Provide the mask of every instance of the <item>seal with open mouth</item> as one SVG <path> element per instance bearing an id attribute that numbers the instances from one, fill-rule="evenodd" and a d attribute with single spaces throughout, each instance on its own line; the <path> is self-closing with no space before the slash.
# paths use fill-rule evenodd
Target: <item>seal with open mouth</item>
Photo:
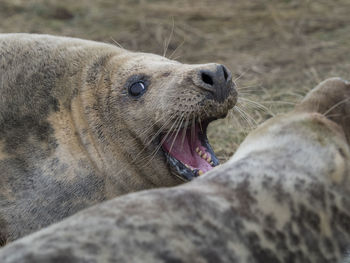
<path id="1" fill-rule="evenodd" d="M 234 88 L 231 74 L 224 66 L 215 64 L 196 66 L 192 76 L 184 79 L 190 83 L 180 83 L 184 90 L 171 98 L 175 98 L 175 102 L 180 101 L 178 105 L 171 106 L 178 110 L 177 116 L 182 116 L 177 123 L 179 127 L 171 132 L 161 136 L 161 141 L 162 149 L 165 155 L 173 173 L 178 175 L 185 180 L 190 180 L 208 171 L 219 164 L 214 152 L 208 141 L 207 134 L 207 128 L 210 122 L 218 118 L 225 117 L 228 109 L 236 103 L 237 94 Z M 191 86 L 196 88 L 205 95 L 194 94 Z"/>
<path id="2" fill-rule="evenodd" d="M 206 137 L 207 126 L 213 120 L 224 117 L 236 103 L 237 95 L 229 70 L 221 64 L 188 65 L 152 54 L 132 52 L 108 44 L 78 39 L 43 35 L 17 34 L 0 34 L 0 208 L 0 239 L 12 240 L 73 214 L 84 208 L 125 193 L 156 187 L 172 186 L 193 178 L 209 170 L 218 163 Z"/>

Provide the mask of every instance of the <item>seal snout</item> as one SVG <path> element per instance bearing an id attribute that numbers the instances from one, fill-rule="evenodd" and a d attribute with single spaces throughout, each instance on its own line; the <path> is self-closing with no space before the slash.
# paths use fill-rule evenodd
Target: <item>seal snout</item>
<path id="1" fill-rule="evenodd" d="M 203 89 L 209 91 L 212 95 L 214 100 L 221 103 L 225 101 L 231 92 L 234 91 L 235 93 L 234 84 L 232 81 L 232 74 L 224 65 L 218 64 L 209 64 L 200 69 L 199 70 L 199 77 L 198 86 Z"/>

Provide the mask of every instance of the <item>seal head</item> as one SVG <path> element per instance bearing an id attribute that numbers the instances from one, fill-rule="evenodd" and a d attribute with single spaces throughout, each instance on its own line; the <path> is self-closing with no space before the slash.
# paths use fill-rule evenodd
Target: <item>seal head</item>
<path id="1" fill-rule="evenodd" d="M 224 66 L 216 64 L 190 65 L 167 59 L 157 55 L 127 51 L 112 45 L 79 39 L 29 34 L 0 34 L 0 61 L 0 244 L 7 240 L 11 241 L 58 221 L 85 208 L 126 193 L 158 187 L 173 186 L 193 178 L 209 170 L 218 163 L 206 137 L 206 128 L 211 121 L 225 116 L 236 103 L 237 94 L 230 73 Z"/>
<path id="2" fill-rule="evenodd" d="M 151 54 L 136 53 L 132 56 L 119 67 L 114 83 L 118 83 L 114 86 L 110 97 L 106 104 L 109 108 L 104 112 L 110 112 L 111 123 L 119 123 L 112 128 L 121 129 L 119 116 L 123 116 L 122 121 L 126 131 L 115 130 L 110 134 L 133 134 L 133 141 L 140 143 L 129 144 L 128 151 L 134 162 L 144 169 L 151 163 L 164 163 L 175 177 L 183 181 L 190 180 L 210 170 L 219 163 L 208 141 L 206 133 L 209 123 L 216 119 L 226 117 L 228 110 L 235 105 L 237 98 L 237 93 L 232 79 L 232 75 L 225 66 L 218 64 L 187 65 Z M 118 116 L 118 119 L 113 120 L 113 116 Z M 141 149 L 138 145 L 143 145 Z M 123 67 L 127 68 L 124 72 Z M 121 96 L 117 95 L 119 91 Z"/>

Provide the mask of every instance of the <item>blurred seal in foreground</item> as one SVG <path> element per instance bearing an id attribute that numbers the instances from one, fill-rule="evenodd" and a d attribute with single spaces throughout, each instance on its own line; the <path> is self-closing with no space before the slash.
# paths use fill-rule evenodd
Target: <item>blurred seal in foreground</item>
<path id="1" fill-rule="evenodd" d="M 75 213 L 84 208 L 125 193 L 161 186 L 172 186 L 195 178 L 219 164 L 208 142 L 205 129 L 212 120 L 224 117 L 235 104 L 237 97 L 231 74 L 226 67 L 218 64 L 186 65 L 157 55 L 131 52 L 112 45 L 79 39 L 41 35 L 19 34 L 2 34 L 0 40 L 0 243 L 15 239 Z"/>
<path id="2" fill-rule="evenodd" d="M 348 136 L 350 129 L 350 85 L 339 79 L 329 79 L 315 88 L 293 112 L 269 120 L 249 135 L 232 158 L 228 162 L 187 184 L 169 189 L 156 189 L 131 194 L 114 199 L 85 210 L 61 222 L 12 243 L 0 250 L 0 258 L 3 263 L 66 262 L 252 262 L 274 263 L 279 262 L 339 262 L 350 245 L 350 152 Z"/>

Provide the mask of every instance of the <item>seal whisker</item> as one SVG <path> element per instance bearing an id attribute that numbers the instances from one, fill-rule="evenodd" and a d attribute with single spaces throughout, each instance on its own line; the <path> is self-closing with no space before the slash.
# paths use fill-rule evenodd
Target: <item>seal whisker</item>
<path id="1" fill-rule="evenodd" d="M 184 117 L 185 113 L 183 113 L 180 118 L 181 120 L 179 123 L 178 127 L 176 131 L 176 133 L 173 139 L 169 152 L 170 153 L 177 137 L 182 125 L 183 121 L 184 121 Z"/>
<path id="2" fill-rule="evenodd" d="M 181 48 L 184 43 L 185 43 L 185 38 L 174 50 L 171 54 L 170 53 L 169 59 L 173 59 L 173 55 L 175 55 L 175 54 L 179 48 Z"/>
<path id="3" fill-rule="evenodd" d="M 159 119 L 153 123 L 148 127 L 145 129 L 143 129 L 137 134 L 141 135 L 138 137 L 141 137 L 147 135 L 157 124 L 162 122 L 164 121 L 166 122 L 162 124 L 162 126 L 166 126 L 168 124 L 169 120 L 165 120 L 167 119 L 164 115 L 163 117 Z M 141 120 L 145 121 L 149 121 L 149 117 L 146 117 Z M 133 138 L 130 140 L 135 141 L 137 140 L 137 138 Z M 148 143 L 147 143 L 146 146 L 150 144 Z"/>
<path id="4" fill-rule="evenodd" d="M 161 145 L 161 142 L 152 153 L 140 159 L 137 158 L 144 153 L 147 147 L 154 139 L 153 139 L 148 142 L 150 143 L 145 144 L 145 145 L 141 151 L 131 160 L 131 164 L 140 163 L 141 163 L 140 168 L 142 168 L 148 165 L 149 163 L 154 157 L 158 151 Z M 117 175 L 125 171 L 128 165 L 127 164 L 120 168 L 120 169 L 117 174 Z M 171 122 L 171 118 L 170 118 L 162 125 L 163 129 Z M 150 155 L 151 157 L 153 154 L 155 155 L 148 161 L 148 162 L 144 164 L 144 161 L 148 159 Z M 161 133 L 162 129 L 159 129 L 158 134 Z M 157 136 L 153 136 L 154 138 Z M 177 114 L 172 114 L 175 115 Z"/>
<path id="5" fill-rule="evenodd" d="M 117 47 L 124 49 L 124 47 L 112 37 L 110 37 L 110 38 Z"/>
<path id="6" fill-rule="evenodd" d="M 181 147 L 183 148 L 183 144 L 185 139 L 186 133 L 186 129 L 184 129 L 182 135 L 181 143 Z M 184 126 L 184 127 L 188 127 L 189 121 L 189 117 L 187 114 L 186 119 Z"/>
<path id="7" fill-rule="evenodd" d="M 254 128 L 257 124 L 258 124 L 256 120 L 245 110 L 243 109 L 245 108 L 244 105 L 239 104 L 241 105 L 236 105 L 236 107 L 235 108 L 239 110 L 249 121 L 250 119 L 250 122 Z"/>
<path id="8" fill-rule="evenodd" d="M 170 118 L 165 121 L 165 122 L 151 138 L 146 144 L 147 145 L 148 145 L 153 141 L 155 141 L 153 140 L 159 136 L 159 135 L 166 127 L 172 120 L 172 119 L 176 114 L 175 112 Z"/>
<path id="9" fill-rule="evenodd" d="M 171 59 L 176 60 L 182 57 L 180 54 L 179 56 L 177 56 Z"/>
<path id="10" fill-rule="evenodd" d="M 242 107 L 242 102 L 247 104 L 264 111 L 272 116 L 272 117 L 276 115 L 272 112 L 272 111 L 262 104 L 252 100 L 242 97 L 238 97 L 237 105 L 238 104 L 240 104 Z"/>
<path id="11" fill-rule="evenodd" d="M 146 149 L 159 135 L 166 127 L 171 121 L 171 119 L 167 119 L 169 120 L 166 120 L 163 124 L 158 130 L 151 138 L 151 139 L 146 142 L 144 148 L 143 147 L 142 151 Z"/>
<path id="12" fill-rule="evenodd" d="M 246 74 L 250 69 L 247 69 L 241 73 L 238 77 L 233 80 L 233 83 L 237 84 L 235 83 Z"/>
<path id="13" fill-rule="evenodd" d="M 147 160 L 148 156 L 143 157 L 145 158 L 139 159 L 137 158 L 144 153 L 147 148 L 147 147 L 161 132 L 172 120 L 172 118 L 177 114 L 175 113 L 173 114 L 172 114 L 170 118 L 166 120 L 159 130 L 157 131 L 156 135 L 153 136 L 151 140 L 147 143 L 145 145 L 141 151 L 139 151 L 137 155 L 131 160 L 131 164 L 134 164 L 138 162 L 143 162 L 146 158 Z M 124 166 L 120 167 L 120 168 L 116 175 L 117 175 L 125 171 L 128 166 L 126 163 Z M 138 145 L 137 140 L 136 138 L 133 138 L 131 142 L 131 143 L 135 143 L 135 147 L 136 146 Z M 164 117 L 160 119 L 162 120 L 167 119 Z M 147 129 L 150 130 L 150 128 Z M 149 118 L 144 118 L 147 119 Z M 154 126 L 153 124 L 152 126 Z M 142 165 L 141 167 L 143 167 Z"/>
<path id="14" fill-rule="evenodd" d="M 241 109 L 237 106 L 232 109 L 237 112 L 238 112 L 240 117 L 244 120 L 245 120 L 248 125 L 250 129 L 253 129 L 255 126 L 253 122 L 252 122 L 250 118 L 248 118 L 246 112 Z"/>
<path id="15" fill-rule="evenodd" d="M 243 95 L 247 96 L 252 95 L 252 92 L 253 94 L 254 90 L 246 90 L 244 91 L 240 91 L 239 95 L 240 95 L 241 98 L 242 96 Z"/>
<path id="16" fill-rule="evenodd" d="M 208 116 L 210 116 L 206 109 L 204 107 L 203 110 L 206 114 Z"/>
<path id="17" fill-rule="evenodd" d="M 248 86 L 237 86 L 237 89 L 241 95 L 242 90 L 251 90 L 249 89 L 255 90 L 259 88 L 259 86 L 255 85 L 252 85 Z"/>
<path id="18" fill-rule="evenodd" d="M 191 126 L 191 141 L 192 145 L 194 143 L 195 135 L 195 121 L 196 117 L 194 113 L 193 116 Z"/>
<path id="19" fill-rule="evenodd" d="M 350 98 L 347 98 L 343 100 L 338 102 L 338 103 L 335 104 L 323 113 L 323 115 L 327 117 L 327 114 L 331 112 L 333 110 L 339 106 L 340 106 L 350 100 Z"/>
<path id="20" fill-rule="evenodd" d="M 140 133 L 140 135 L 147 135 L 147 133 L 151 130 L 159 123 L 165 121 L 162 125 L 161 127 L 152 138 L 147 144 L 146 142 L 146 146 L 150 144 L 154 139 L 154 138 L 158 136 L 161 131 L 161 128 L 167 125 L 168 125 L 168 123 L 172 120 L 166 120 L 166 118 L 164 115 L 163 117 L 156 121 L 145 130 Z M 146 119 L 148 119 L 147 117 Z"/>
<path id="21" fill-rule="evenodd" d="M 201 119 L 202 118 L 198 117 L 198 121 L 200 129 L 203 134 L 204 131 L 202 125 Z"/>
<path id="22" fill-rule="evenodd" d="M 150 161 L 152 161 L 154 157 L 157 153 L 161 147 L 162 145 L 165 141 L 172 131 L 175 126 L 176 128 L 177 123 L 179 119 L 180 118 L 177 118 L 172 125 L 165 135 L 164 137 L 153 152 L 148 156 L 146 156 L 141 160 L 143 161 L 149 158 L 150 158 L 148 162 L 144 164 L 147 165 L 148 165 Z"/>
<path id="23" fill-rule="evenodd" d="M 234 109 L 233 109 L 228 112 L 228 116 L 227 120 L 229 121 L 230 120 L 235 122 L 234 126 L 235 125 L 237 127 L 242 127 L 240 120 L 241 119 L 243 118 L 241 117 L 239 112 Z M 247 129 L 242 129 L 245 131 L 247 131 Z M 238 117 L 236 113 L 236 111 L 238 113 Z"/>
<path id="24" fill-rule="evenodd" d="M 137 155 L 133 160 L 133 161 L 137 161 L 139 156 L 140 155 L 146 150 L 147 146 L 149 146 L 154 140 L 165 128 L 172 120 L 173 119 L 171 118 L 176 115 L 176 112 L 172 117 L 167 120 L 166 120 L 159 130 L 157 131 L 155 135 L 153 135 L 151 139 L 147 142 L 143 148 Z"/>
<path id="25" fill-rule="evenodd" d="M 264 103 L 277 104 L 283 104 L 295 106 L 297 104 L 296 102 L 288 101 L 277 100 L 275 101 L 264 101 Z"/>
<path id="26" fill-rule="evenodd" d="M 238 113 L 238 118 L 239 116 L 240 121 L 238 122 L 242 125 L 240 126 L 243 126 L 241 122 L 243 119 L 244 123 L 245 123 L 249 126 L 248 127 L 250 130 L 254 128 L 253 127 L 249 120 L 247 120 L 246 116 L 245 116 L 241 113 L 237 107 L 236 107 L 232 109 L 232 111 Z M 237 115 L 235 114 L 234 114 L 235 118 Z M 238 120 L 236 119 L 235 119 L 236 121 Z"/>
<path id="27" fill-rule="evenodd" d="M 163 57 L 166 57 L 166 54 L 170 43 L 173 36 L 174 30 L 174 25 L 175 27 L 174 21 L 174 17 L 172 17 L 172 27 L 170 35 L 168 39 L 168 40 L 165 41 L 165 48 L 163 53 Z"/>

